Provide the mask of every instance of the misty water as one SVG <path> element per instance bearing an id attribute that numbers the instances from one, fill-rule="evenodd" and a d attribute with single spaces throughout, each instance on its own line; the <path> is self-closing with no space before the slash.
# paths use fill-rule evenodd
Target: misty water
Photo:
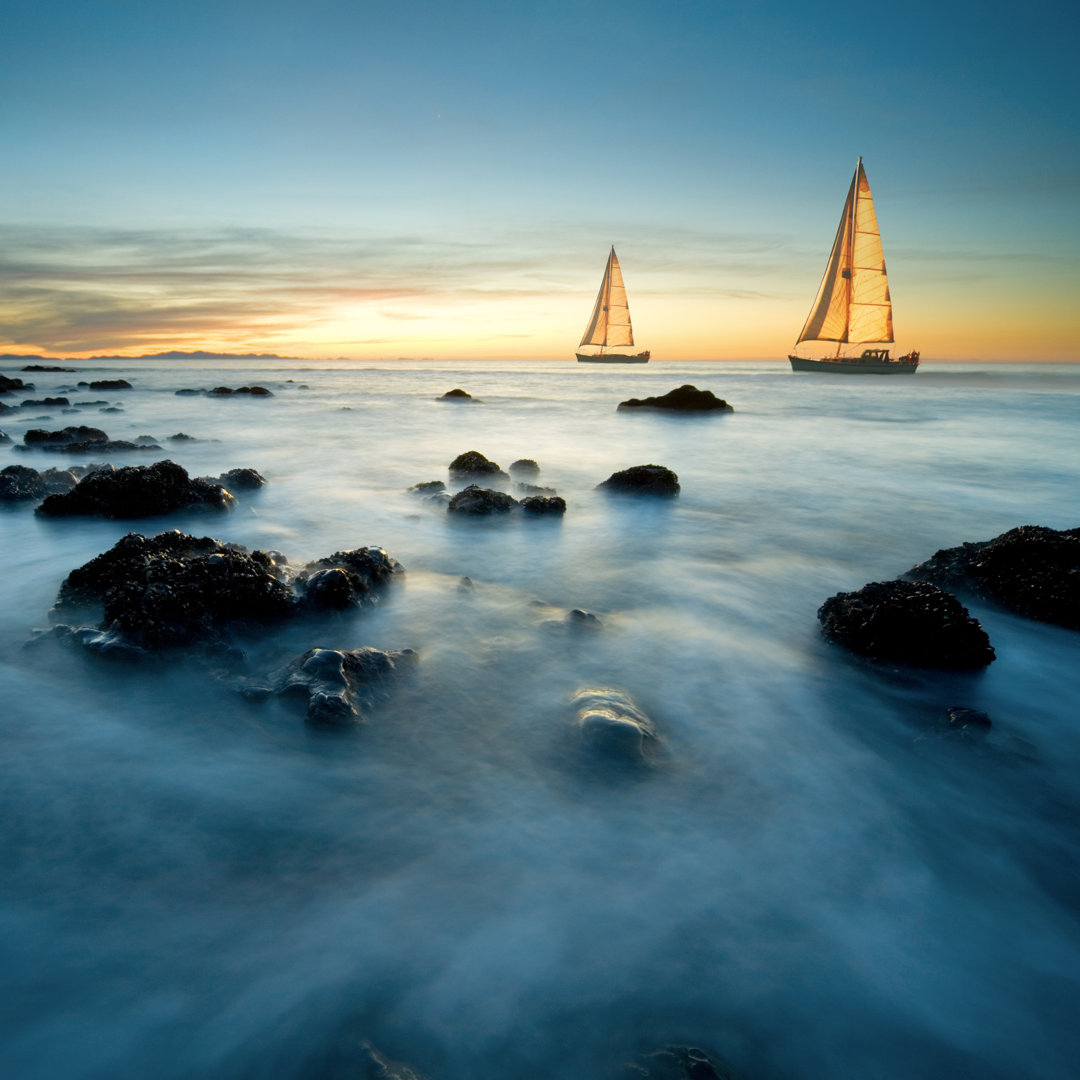
<path id="1" fill-rule="evenodd" d="M 123 411 L 30 409 L 0 417 L 16 444 L 26 429 L 90 422 L 114 438 L 194 436 L 157 454 L 113 455 L 116 466 L 171 458 L 196 476 L 253 466 L 269 480 L 228 515 L 189 514 L 133 523 L 40 517 L 28 506 L 4 506 L 0 634 L 0 995 L 0 1072 L 11 1078 L 339 1078 L 360 1076 L 354 1051 L 364 1040 L 432 1080 L 588 1079 L 667 1042 L 706 1046 L 751 1079 L 1071 1078 L 1080 1059 L 1080 636 L 965 600 L 998 651 L 986 672 L 961 675 L 876 668 L 823 641 L 815 613 L 827 596 L 898 576 L 942 547 L 989 539 L 1019 524 L 1080 525 L 1080 367 L 926 365 L 912 378 L 797 376 L 779 364 L 668 364 L 606 369 L 571 363 L 343 363 L 111 361 L 73 364 L 78 374 L 25 374 L 39 398 L 69 387 L 71 402 L 106 400 Z M 51 642 L 23 647 L 48 614 L 63 577 L 129 532 L 175 529 L 284 553 L 295 564 L 361 545 L 383 546 L 406 570 L 377 606 L 242 641 L 251 672 L 267 672 L 312 647 L 417 649 L 418 662 L 361 724 L 331 733 L 306 724 L 302 701 L 249 702 L 194 657 L 161 667 L 111 664 Z M 532 457 L 567 504 L 565 518 L 459 520 L 407 488 L 447 476 L 449 461 L 472 448 L 501 464 Z M 649 765 L 623 768 L 585 752 L 571 698 L 590 686 L 620 690 L 653 720 L 661 747 Z M 686 382 L 715 391 L 735 412 L 696 417 L 616 412 L 620 399 L 664 392 Z M 594 488 L 614 471 L 647 462 L 671 467 L 683 486 L 676 500 L 609 498 Z M 954 704 L 985 710 L 994 727 L 980 743 L 943 737 L 942 716 Z M 178 388 L 264 384 L 273 398 L 177 396 Z M 0 461 L 43 468 L 87 460 L 1 447 Z M 602 629 L 574 631 L 564 618 L 575 607 L 596 614 Z M 131 391 L 78 390 L 77 380 L 121 377 Z M 436 400 L 454 386 L 474 394 L 471 404 Z"/>

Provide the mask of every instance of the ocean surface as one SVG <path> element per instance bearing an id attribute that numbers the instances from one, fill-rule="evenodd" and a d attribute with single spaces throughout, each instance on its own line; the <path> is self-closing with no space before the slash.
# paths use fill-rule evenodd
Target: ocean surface
<path id="1" fill-rule="evenodd" d="M 269 480 L 228 515 L 187 514 L 135 522 L 40 518 L 27 506 L 0 507 L 4 565 L 0 600 L 0 1074 L 13 1079 L 341 1080 L 363 1076 L 356 1054 L 364 1041 L 430 1080 L 597 1080 L 636 1054 L 670 1043 L 705 1047 L 752 1080 L 1062 1080 L 1076 1076 L 1080 1046 L 1080 636 L 967 601 L 998 653 L 983 674 L 920 673 L 867 666 L 821 639 L 815 611 L 829 595 L 897 576 L 943 547 L 989 539 L 1017 525 L 1080 526 L 1080 366 L 924 365 L 913 378 L 798 376 L 781 364 L 388 363 L 74 361 L 77 374 L 19 373 L 36 391 L 104 405 L 5 413 L 0 425 L 17 443 L 28 428 L 90 423 L 117 439 L 192 435 L 159 454 L 113 454 L 116 466 L 172 458 L 195 476 L 252 466 Z M 103 662 L 53 642 L 23 647 L 47 619 L 63 577 L 133 530 L 151 535 L 170 528 L 282 552 L 297 564 L 357 546 L 383 546 L 407 571 L 377 606 L 243 642 L 252 672 L 267 672 L 312 647 L 417 649 L 419 661 L 359 726 L 329 733 L 306 725 L 302 700 L 248 701 L 194 658 L 151 669 Z M 568 505 L 564 519 L 457 519 L 407 488 L 447 476 L 451 459 L 474 448 L 502 465 L 531 457 Z M 623 768 L 585 753 L 572 697 L 584 688 L 618 689 L 652 719 L 661 742 L 650 765 Z M 689 381 L 728 400 L 734 413 L 695 417 L 616 412 L 620 399 L 664 392 Z M 673 468 L 683 487 L 677 500 L 609 498 L 594 488 L 615 471 L 648 462 Z M 954 704 L 985 710 L 994 726 L 981 743 L 942 737 L 942 716 Z M 0 462 L 45 468 L 88 460 L 3 447 Z M 177 389 L 266 385 L 273 398 L 177 396 Z M 597 615 L 600 631 L 575 633 L 564 618 L 575 607 Z M 78 390 L 77 380 L 124 377 L 132 391 Z M 474 395 L 471 404 L 436 400 L 455 386 Z"/>

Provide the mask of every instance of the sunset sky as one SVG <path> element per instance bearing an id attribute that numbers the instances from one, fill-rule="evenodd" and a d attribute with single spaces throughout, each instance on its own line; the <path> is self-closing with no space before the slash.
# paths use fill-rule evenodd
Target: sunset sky
<path id="1" fill-rule="evenodd" d="M 573 358 L 612 242 L 622 261 L 638 344 L 659 359 L 784 358 L 813 301 L 858 155 L 862 154 L 874 196 L 892 285 L 897 345 L 930 359 L 1080 359 L 1080 102 L 1076 74 L 1077 17 L 1075 3 L 917 2 L 899 5 L 579 0 L 475 2 L 288 0 L 3 0 L 0 82 L 0 351 L 67 356 L 203 349 L 310 357 Z"/>

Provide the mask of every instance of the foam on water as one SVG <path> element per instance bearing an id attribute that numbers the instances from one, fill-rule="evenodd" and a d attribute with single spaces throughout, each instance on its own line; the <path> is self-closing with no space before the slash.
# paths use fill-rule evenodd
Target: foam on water
<path id="1" fill-rule="evenodd" d="M 0 1065 L 12 1077 L 347 1077 L 362 1039 L 438 1080 L 591 1079 L 636 1052 L 674 1040 L 712 1047 L 752 1078 L 1068 1077 L 1079 1054 L 1078 800 L 1080 685 L 1076 635 L 972 604 L 999 657 L 977 677 L 871 670 L 821 641 L 814 613 L 829 594 L 898 575 L 939 548 L 991 537 L 1018 524 L 1078 525 L 1080 373 L 1074 368 L 927 367 L 905 381 L 800 377 L 776 365 L 650 365 L 644 370 L 583 370 L 573 364 L 214 367 L 110 362 L 136 389 L 104 394 L 124 412 L 4 418 L 6 432 L 93 422 L 116 438 L 184 432 L 199 439 L 116 464 L 171 458 L 198 476 L 251 465 L 270 480 L 226 518 L 191 515 L 140 523 L 40 519 L 24 506 L 0 513 L 6 565 L 0 619 L 4 783 L 0 790 L 0 952 L 4 997 Z M 130 530 L 174 528 L 286 553 L 296 563 L 360 545 L 382 545 L 405 565 L 406 577 L 376 609 L 293 627 L 247 644 L 250 667 L 265 671 L 314 646 L 417 648 L 420 662 L 361 728 L 331 735 L 307 728 L 297 702 L 248 703 L 194 662 L 152 670 L 104 665 L 53 646 L 22 649 L 67 574 Z M 473 448 L 506 466 L 529 456 L 569 504 L 564 520 L 459 521 L 407 491 Z M 663 743 L 651 767 L 617 769 L 582 754 L 571 698 L 585 686 L 623 691 L 654 721 Z M 688 418 L 615 412 L 619 399 L 663 392 L 689 381 L 732 402 L 733 415 Z M 662 503 L 604 498 L 594 486 L 618 469 L 652 461 L 680 474 L 681 497 Z M 952 704 L 987 710 L 995 727 L 982 748 L 928 734 Z M 176 397 L 177 388 L 266 384 L 271 399 Z M 602 631 L 573 633 L 561 621 L 571 607 L 597 614 Z M 104 372 L 34 376 L 39 394 Z M 0 450 L 7 460 L 43 468 L 69 459 Z M 481 401 L 437 402 L 454 385 Z"/>

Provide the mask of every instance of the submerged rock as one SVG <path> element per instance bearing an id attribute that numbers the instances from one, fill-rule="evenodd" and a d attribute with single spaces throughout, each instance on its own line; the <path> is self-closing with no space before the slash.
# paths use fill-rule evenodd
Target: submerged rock
<path id="1" fill-rule="evenodd" d="M 466 479 L 470 477 L 491 476 L 508 479 L 508 475 L 495 462 L 491 461 L 478 451 L 472 450 L 461 454 L 450 463 L 449 470 L 451 477 L 455 479 Z"/>
<path id="2" fill-rule="evenodd" d="M 655 745 L 657 737 L 653 723 L 628 695 L 612 688 L 588 688 L 578 691 L 571 700 L 577 714 L 577 724 L 583 743 L 589 750 L 621 761 L 640 762 L 646 760 L 646 751 Z"/>
<path id="3" fill-rule="evenodd" d="M 1060 531 L 1035 525 L 1026 525 L 1015 528 L 988 541 L 965 543 L 958 547 L 940 550 L 930 559 L 912 568 L 907 577 L 965 591 L 1026 617 L 1080 631 L 1080 528 Z"/>
<path id="4" fill-rule="evenodd" d="M 996 658 L 987 636 L 979 624 L 953 595 L 930 583 L 898 581 L 869 583 L 855 592 L 835 594 L 819 608 L 818 617 L 826 638 L 868 659 L 928 668 L 973 669 L 986 666 Z"/>
<path id="5" fill-rule="evenodd" d="M 670 411 L 699 413 L 716 411 L 733 412 L 733 408 L 725 400 L 717 398 L 711 390 L 701 390 L 690 384 L 686 384 L 661 396 L 653 396 L 642 399 L 632 398 L 620 403 L 617 408 L 621 410 L 646 409 L 657 409 Z"/>
<path id="6" fill-rule="evenodd" d="M 235 503 L 233 496 L 220 485 L 200 479 L 191 479 L 182 467 L 166 459 L 149 466 L 130 466 L 111 472 L 93 472 L 86 476 L 69 492 L 48 496 L 37 511 L 43 515 L 58 517 L 84 515 L 120 519 L 131 519 L 161 515 L 185 509 L 200 508 L 220 511 L 230 509 Z"/>
<path id="7" fill-rule="evenodd" d="M 651 1053 L 639 1055 L 631 1062 L 626 1063 L 616 1075 L 616 1080 L 739 1080 L 739 1074 L 724 1060 L 698 1047 L 670 1045 Z"/>
<path id="8" fill-rule="evenodd" d="M 652 495 L 671 497 L 678 495 L 680 487 L 677 475 L 671 470 L 665 467 L 652 464 L 635 466 L 615 473 L 597 486 L 598 490 L 637 495 Z"/>
<path id="9" fill-rule="evenodd" d="M 509 494 L 495 490 L 482 488 L 473 484 L 454 495 L 447 504 L 447 512 L 452 513 L 479 515 L 508 512 L 519 505 L 517 500 Z"/>
<path id="10" fill-rule="evenodd" d="M 444 482 L 440 480 L 432 480 L 415 484 L 408 488 L 408 492 L 426 496 L 435 496 L 446 492 L 446 486 Z"/>
<path id="11" fill-rule="evenodd" d="M 309 722 L 322 725 L 337 725 L 362 721 L 384 691 L 387 678 L 399 673 L 402 667 L 415 660 L 414 650 L 382 651 L 368 646 L 346 651 L 314 647 L 272 677 L 271 690 L 281 694 L 300 692 L 308 696 L 307 718 Z"/>
<path id="12" fill-rule="evenodd" d="M 0 445 L 5 444 L 12 442 L 11 437 L 4 432 L 0 430 Z"/>

